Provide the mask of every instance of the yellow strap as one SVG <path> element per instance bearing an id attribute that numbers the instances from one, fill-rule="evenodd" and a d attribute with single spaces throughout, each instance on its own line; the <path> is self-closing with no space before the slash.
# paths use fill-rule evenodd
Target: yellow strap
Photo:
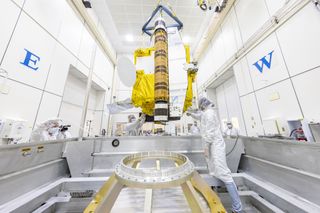
<path id="1" fill-rule="evenodd" d="M 186 63 L 189 64 L 190 64 L 190 46 L 186 44 L 184 45 L 186 56 Z"/>

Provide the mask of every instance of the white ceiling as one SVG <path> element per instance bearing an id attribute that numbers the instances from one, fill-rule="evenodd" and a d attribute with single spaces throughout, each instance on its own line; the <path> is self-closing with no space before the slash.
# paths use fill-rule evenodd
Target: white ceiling
<path id="1" fill-rule="evenodd" d="M 141 47 L 146 47 L 150 46 L 150 37 L 146 35 L 142 35 L 142 27 L 148 19 L 153 11 L 157 6 L 158 0 L 91 0 L 92 6 L 100 21 L 107 35 L 118 54 L 121 53 L 133 53 L 134 50 Z M 178 18 L 183 22 L 184 26 L 181 34 L 184 41 L 190 44 L 192 51 L 194 49 L 210 19 L 214 12 L 212 11 L 203 12 L 197 5 L 197 0 L 168 0 L 162 1 L 165 5 L 169 5 L 173 10 Z"/>

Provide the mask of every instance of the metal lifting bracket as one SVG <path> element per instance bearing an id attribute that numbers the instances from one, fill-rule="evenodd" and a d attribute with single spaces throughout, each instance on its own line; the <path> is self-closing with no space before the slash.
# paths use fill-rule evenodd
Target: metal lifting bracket
<path id="1" fill-rule="evenodd" d="M 142 29 L 143 33 L 145 33 L 150 36 L 152 36 L 152 31 L 154 30 L 154 26 L 148 26 L 153 18 L 154 18 L 157 13 L 160 12 L 164 11 L 167 15 L 171 17 L 176 23 L 168 26 L 166 27 L 169 28 L 175 27 L 179 30 L 183 28 L 183 24 L 171 11 L 171 10 L 166 7 L 162 5 L 158 5 L 156 9 L 153 11 L 151 15 L 147 21 L 143 26 Z"/>

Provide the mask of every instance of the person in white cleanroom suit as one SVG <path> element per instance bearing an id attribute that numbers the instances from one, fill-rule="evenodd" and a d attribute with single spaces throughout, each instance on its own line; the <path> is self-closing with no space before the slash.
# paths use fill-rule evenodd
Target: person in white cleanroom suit
<path id="1" fill-rule="evenodd" d="M 135 136 L 139 135 L 139 132 L 141 128 L 145 121 L 146 117 L 145 113 L 144 115 L 143 113 L 137 121 L 134 115 L 129 115 L 128 117 L 128 121 L 129 121 L 125 128 L 126 134 L 127 135 L 131 136 Z"/>
<path id="2" fill-rule="evenodd" d="M 200 130 L 198 126 L 196 120 L 190 128 L 190 133 L 193 135 L 199 135 L 200 134 Z"/>
<path id="3" fill-rule="evenodd" d="M 224 136 L 231 137 L 229 138 L 234 138 L 238 136 L 238 134 L 239 134 L 237 129 L 232 126 L 234 125 L 230 122 L 227 122 L 226 125 L 227 127 L 224 132 Z"/>
<path id="4" fill-rule="evenodd" d="M 204 149 L 205 155 L 207 162 L 210 174 L 214 176 L 224 182 L 231 198 L 232 204 L 232 208 L 233 212 L 242 212 L 242 206 L 240 198 L 238 193 L 237 188 L 231 175 L 231 172 L 227 165 L 226 160 L 225 144 L 220 127 L 219 121 L 213 107 L 214 106 L 212 102 L 206 98 L 201 98 L 199 101 L 199 108 L 201 111 L 201 113 L 193 113 L 187 112 L 187 115 L 191 116 L 195 119 L 201 120 L 200 128 Z"/>
<path id="5" fill-rule="evenodd" d="M 32 142 L 43 141 L 56 140 L 59 133 L 59 128 L 62 124 L 62 120 L 58 118 L 53 118 L 43 122 L 39 125 L 38 125 L 36 129 L 32 132 L 30 140 Z"/>

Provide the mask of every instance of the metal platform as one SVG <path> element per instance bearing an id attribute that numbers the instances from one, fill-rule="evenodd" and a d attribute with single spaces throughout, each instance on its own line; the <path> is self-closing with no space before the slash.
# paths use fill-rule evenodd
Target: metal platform
<path id="1" fill-rule="evenodd" d="M 223 184 L 208 175 L 199 137 L 154 137 L 148 138 L 132 137 L 122 137 L 118 147 L 114 147 L 110 144 L 114 138 L 87 138 L 81 142 L 75 139 L 45 143 L 38 143 L 14 145 L 0 147 L 0 212 L 82 212 L 92 199 L 92 197 L 82 198 L 71 197 L 69 192 L 84 192 L 89 189 L 97 192 L 111 174 L 116 163 L 125 155 L 142 151 L 162 149 L 179 153 L 185 153 L 193 162 L 203 177 L 210 185 L 215 186 L 219 196 L 226 209 L 230 210 L 230 201 Z M 319 159 L 320 145 L 277 140 L 241 137 L 235 147 L 234 140 L 227 140 L 227 153 L 232 150 L 234 151 L 227 156 L 229 166 L 237 171 L 240 158 L 239 173 L 234 173 L 233 175 L 239 190 L 241 199 L 244 205 L 244 212 L 320 212 L 320 168 Z M 188 205 L 181 191 L 177 188 L 170 190 L 154 190 L 153 212 L 188 212 Z M 111 212 L 144 212 L 145 190 L 132 189 L 123 189 Z M 240 156 L 244 149 L 246 154 Z"/>

